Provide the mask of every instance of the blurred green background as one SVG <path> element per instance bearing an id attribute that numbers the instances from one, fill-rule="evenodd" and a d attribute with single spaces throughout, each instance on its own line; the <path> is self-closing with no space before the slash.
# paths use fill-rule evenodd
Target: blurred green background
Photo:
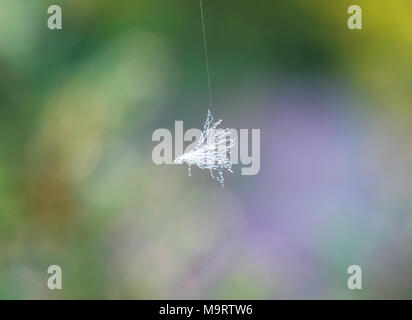
<path id="1" fill-rule="evenodd" d="M 384 1 L 360 0 L 331 1 L 325 0 L 234 1 L 204 0 L 215 117 L 224 119 L 223 127 L 261 129 L 261 170 L 257 176 L 242 176 L 238 165 L 232 174 L 226 174 L 224 191 L 206 173 L 194 167 L 189 178 L 186 166 L 156 166 L 152 161 L 152 132 L 159 128 L 174 129 L 174 120 L 183 120 L 185 128 L 201 128 L 209 105 L 198 0 L 159 1 L 155 0 L 120 1 L 96 0 L 44 1 L 0 0 L 0 299 L 157 299 L 170 298 L 318 299 L 412 298 L 412 19 L 412 2 L 408 0 Z M 363 31 L 352 31 L 347 28 L 347 9 L 353 3 L 363 7 Z M 346 287 L 348 265 L 361 265 L 363 273 L 363 290 L 353 292 Z M 59 3 L 63 12 L 63 31 L 47 29 L 47 7 Z M 63 269 L 63 291 L 47 289 L 48 265 L 58 264 Z"/>

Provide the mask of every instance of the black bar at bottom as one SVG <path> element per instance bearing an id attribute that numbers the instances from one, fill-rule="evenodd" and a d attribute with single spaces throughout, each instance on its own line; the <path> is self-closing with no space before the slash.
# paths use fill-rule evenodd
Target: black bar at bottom
<path id="1" fill-rule="evenodd" d="M 105 316 L 112 316 L 116 319 L 123 315 L 135 319 L 227 319 L 231 318 L 238 319 L 272 319 L 292 316 L 325 315 L 329 317 L 342 316 L 352 317 L 362 315 L 369 316 L 373 313 L 378 313 L 382 316 L 387 315 L 393 317 L 397 311 L 408 311 L 411 305 L 411 301 L 384 300 L 300 300 L 98 300 L 53 300 L 41 301 L 22 300 L 18 301 L 0 301 L 0 307 L 4 315 L 7 310 L 15 317 L 21 313 L 36 314 L 45 318 L 59 318 L 62 314 L 66 317 L 76 317 L 88 315 L 96 316 L 101 314 Z"/>

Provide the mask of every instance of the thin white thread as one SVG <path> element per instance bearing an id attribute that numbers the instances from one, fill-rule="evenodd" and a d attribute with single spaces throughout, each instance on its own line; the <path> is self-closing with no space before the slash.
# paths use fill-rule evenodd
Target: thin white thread
<path id="1" fill-rule="evenodd" d="M 203 9 L 203 5 L 202 0 L 198 0 L 200 1 L 200 7 L 202 22 L 203 38 L 205 55 L 206 65 L 208 79 L 209 95 L 209 107 L 211 110 L 213 105 L 212 94 L 212 90 L 211 86 L 210 73 L 208 57 L 207 44 L 206 38 L 205 17 Z"/>
<path id="2" fill-rule="evenodd" d="M 234 141 L 231 135 L 231 131 L 228 129 L 218 129 L 217 126 L 223 121 L 221 120 L 214 123 L 211 111 L 213 104 L 209 65 L 207 47 L 205 25 L 205 16 L 204 16 L 202 0 L 199 0 L 202 22 L 203 37 L 205 56 L 209 90 L 209 108 L 203 131 L 198 140 L 196 147 L 191 151 L 185 153 L 174 160 L 174 164 L 179 164 L 188 163 L 188 173 L 191 177 L 191 165 L 195 165 L 202 169 L 209 169 L 212 178 L 217 180 L 221 185 L 223 189 L 224 186 L 223 168 L 232 173 L 232 164 L 230 160 L 231 147 L 234 145 Z M 219 175 L 214 175 L 212 171 L 216 171 Z"/>

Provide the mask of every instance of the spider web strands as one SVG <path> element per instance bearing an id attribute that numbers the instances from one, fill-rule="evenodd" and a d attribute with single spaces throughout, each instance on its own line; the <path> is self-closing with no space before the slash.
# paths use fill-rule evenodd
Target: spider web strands
<path id="1" fill-rule="evenodd" d="M 209 110 L 203 131 L 194 150 L 191 151 L 183 155 L 181 160 L 185 162 L 189 165 L 188 171 L 190 176 L 190 167 L 193 163 L 202 169 L 209 169 L 212 177 L 217 179 L 224 188 L 223 168 L 232 173 L 232 165 L 230 158 L 231 148 L 234 144 L 231 134 L 230 129 L 217 129 L 217 126 L 223 121 L 220 120 L 213 124 L 213 118 Z M 213 171 L 218 171 L 218 176 L 213 176 Z"/>
<path id="2" fill-rule="evenodd" d="M 231 138 L 231 132 L 227 129 L 209 129 L 208 133 L 207 133 L 209 137 L 206 138 L 204 143 L 198 146 L 193 150 L 187 153 L 182 156 L 184 158 L 188 158 L 191 160 L 198 160 L 199 164 L 203 162 L 208 163 L 215 163 L 219 164 L 227 161 L 230 162 L 226 152 L 230 154 L 231 148 L 234 144 L 233 140 Z M 203 161 L 204 158 L 207 161 Z"/>
<path id="3" fill-rule="evenodd" d="M 231 133 L 229 129 L 217 129 L 217 126 L 223 121 L 220 120 L 213 124 L 213 118 L 210 111 L 213 106 L 212 90 L 206 37 L 206 26 L 202 0 L 200 0 L 200 10 L 202 22 L 203 39 L 209 92 L 209 107 L 206 120 L 204 126 L 203 131 L 195 147 L 192 151 L 186 153 L 175 159 L 174 163 L 179 164 L 184 163 L 188 163 L 188 174 L 191 175 L 190 169 L 192 165 L 196 165 L 202 169 L 209 169 L 212 178 L 216 178 L 221 184 L 223 189 L 224 185 L 223 169 L 226 169 L 230 172 L 232 172 L 232 164 L 230 160 L 231 147 L 234 145 L 234 141 L 231 136 Z M 217 171 L 218 176 L 214 176 L 213 171 Z"/>
<path id="4" fill-rule="evenodd" d="M 223 169 L 225 169 L 232 173 L 232 164 L 230 160 L 231 147 L 234 145 L 234 141 L 231 136 L 231 131 L 228 129 L 217 128 L 217 125 L 221 123 L 222 119 L 215 123 L 214 122 L 209 109 L 207 118 L 204 126 L 204 130 L 199 138 L 197 145 L 193 150 L 182 155 L 175 160 L 175 163 L 187 163 L 189 176 L 191 175 L 190 168 L 191 170 L 191 165 L 195 165 L 202 169 L 209 169 L 212 178 L 216 178 L 221 184 L 223 189 L 224 185 Z M 218 175 L 214 176 L 213 171 L 217 171 Z"/>
<path id="5" fill-rule="evenodd" d="M 224 140 L 217 143 L 214 142 L 206 144 L 204 147 L 192 151 L 187 153 L 187 157 L 194 161 L 196 165 L 203 169 L 206 168 L 218 169 L 219 167 L 223 167 L 231 170 L 232 165 L 227 153 L 231 154 L 230 153 L 230 148 L 235 144 L 230 140 L 226 140 L 226 137 L 230 137 L 230 132 L 226 132 L 222 137 Z M 229 144 L 226 142 L 229 141 Z"/>

